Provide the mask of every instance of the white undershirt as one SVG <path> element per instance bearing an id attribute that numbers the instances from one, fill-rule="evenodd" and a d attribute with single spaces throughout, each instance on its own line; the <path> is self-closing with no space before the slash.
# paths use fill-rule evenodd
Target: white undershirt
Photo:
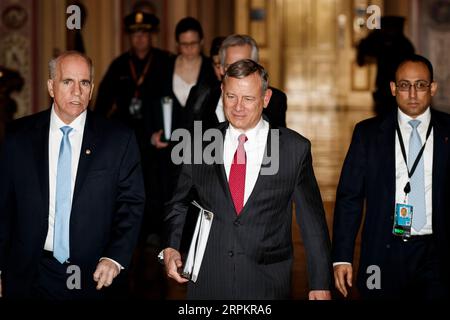
<path id="1" fill-rule="evenodd" d="M 191 89 L 195 84 L 194 82 L 190 84 L 184 81 L 178 74 L 174 73 L 173 76 L 173 84 L 172 82 L 173 87 L 173 91 L 176 97 L 180 103 L 183 108 L 185 106 Z"/>

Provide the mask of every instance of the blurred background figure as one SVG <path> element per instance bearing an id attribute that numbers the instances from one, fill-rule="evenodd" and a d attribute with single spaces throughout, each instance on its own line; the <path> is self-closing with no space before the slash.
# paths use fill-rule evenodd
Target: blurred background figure
<path id="1" fill-rule="evenodd" d="M 221 67 L 219 52 L 221 46 L 226 37 L 220 36 L 213 38 L 211 45 L 210 52 L 210 57 L 212 61 L 213 65 L 214 72 L 218 81 L 221 82 L 222 78 Z"/>
<path id="2" fill-rule="evenodd" d="M 152 129 L 151 142 L 154 147 L 155 160 L 154 177 L 156 177 L 154 192 L 150 195 L 156 205 L 152 211 L 152 215 L 157 215 L 153 221 L 152 228 L 160 236 L 162 221 L 162 214 L 164 210 L 164 203 L 170 199 L 178 176 L 177 167 L 171 160 L 171 147 L 178 142 L 169 142 L 171 133 L 178 128 L 189 128 L 193 121 L 192 114 L 185 105 L 192 87 L 211 83 L 216 81 L 211 60 L 203 54 L 203 30 L 199 21 L 191 17 L 185 17 L 178 22 L 175 29 L 175 38 L 177 43 L 178 55 L 172 58 L 169 67 L 169 76 L 171 80 L 160 96 L 154 100 L 154 104 L 148 117 L 148 126 Z"/>
<path id="3" fill-rule="evenodd" d="M 152 46 L 152 33 L 158 31 L 159 20 L 155 15 L 139 11 L 135 11 L 124 18 L 125 30 L 129 36 L 131 49 L 121 55 L 112 62 L 100 85 L 95 110 L 106 117 L 117 119 L 135 130 L 140 148 L 147 196 L 151 193 L 150 188 L 152 176 L 151 160 L 152 160 L 150 140 L 144 119 L 144 114 L 150 111 L 152 100 L 160 96 L 168 86 L 168 81 L 170 54 Z M 150 223 L 149 219 L 151 203 L 148 201 L 141 234 L 141 241 L 145 241 L 149 233 Z"/>
<path id="4" fill-rule="evenodd" d="M 366 64 L 376 62 L 377 64 L 377 71 L 375 87 L 375 91 L 373 92 L 374 108 L 375 113 L 380 115 L 397 108 L 395 98 L 391 93 L 389 83 L 395 79 L 395 70 L 401 60 L 405 57 L 413 54 L 415 50 L 412 44 L 403 32 L 405 18 L 398 16 L 385 16 L 381 18 L 381 29 L 375 29 L 365 38 L 361 40 L 357 48 L 357 63 L 361 66 Z"/>
<path id="5" fill-rule="evenodd" d="M 14 115 L 17 110 L 17 103 L 11 96 L 12 93 L 21 91 L 24 84 L 24 80 L 20 74 L 16 71 L 0 66 L 0 145 L 2 144 L 6 127 L 13 119 Z"/>
<path id="6" fill-rule="evenodd" d="M 188 123 L 189 129 L 193 130 L 193 124 L 194 120 L 201 120 L 202 106 L 206 99 L 209 95 L 212 88 L 220 87 L 220 84 L 222 80 L 221 66 L 219 52 L 221 46 L 226 37 L 218 36 L 213 39 L 211 44 L 210 51 L 210 57 L 215 76 L 215 78 L 210 81 L 205 81 L 198 84 L 193 87 L 190 92 L 186 103 L 186 107 L 188 114 Z"/>

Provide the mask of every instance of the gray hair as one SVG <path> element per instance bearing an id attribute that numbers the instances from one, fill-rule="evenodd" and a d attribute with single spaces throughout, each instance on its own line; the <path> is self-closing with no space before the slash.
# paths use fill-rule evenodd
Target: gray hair
<path id="1" fill-rule="evenodd" d="M 254 73 L 257 73 L 261 80 L 262 92 L 263 96 L 268 88 L 269 83 L 268 82 L 268 74 L 266 70 L 260 65 L 252 59 L 244 59 L 236 62 L 232 64 L 227 68 L 223 81 L 230 77 L 241 79 L 246 77 Z"/>
<path id="2" fill-rule="evenodd" d="M 253 38 L 248 35 L 234 34 L 227 37 L 223 42 L 221 46 L 219 52 L 221 66 L 225 68 L 226 51 L 229 47 L 238 46 L 242 46 L 249 45 L 251 48 L 251 59 L 258 63 L 259 59 L 259 51 L 256 42 Z"/>
<path id="3" fill-rule="evenodd" d="M 49 71 L 49 78 L 51 79 L 55 79 L 56 75 L 56 68 L 58 64 L 63 59 L 70 56 L 78 56 L 84 59 L 88 65 L 90 70 L 90 81 L 92 82 L 94 78 L 94 69 L 92 61 L 88 56 L 82 53 L 77 51 L 71 50 L 72 51 L 67 51 L 62 53 L 58 56 L 49 61 L 48 67 Z"/>

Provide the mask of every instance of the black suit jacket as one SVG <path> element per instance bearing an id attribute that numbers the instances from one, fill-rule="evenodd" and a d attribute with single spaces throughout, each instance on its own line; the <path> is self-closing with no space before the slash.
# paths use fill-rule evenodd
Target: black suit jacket
<path id="1" fill-rule="evenodd" d="M 364 202 L 366 210 L 362 233 L 360 263 L 358 281 L 360 290 L 365 290 L 366 275 L 367 266 L 376 265 L 385 271 L 382 275 L 389 275 L 388 268 L 396 266 L 391 261 L 387 261 L 386 257 L 394 238 L 392 234 L 393 220 L 395 208 L 395 183 L 396 179 L 395 164 L 395 129 L 397 118 L 397 109 L 386 116 L 373 118 L 361 122 L 356 125 L 351 143 L 343 167 L 337 191 L 333 235 L 333 247 L 332 254 L 334 262 L 352 262 L 354 253 L 355 241 L 363 216 Z M 432 213 L 433 233 L 440 252 L 447 256 L 449 250 L 448 241 L 448 212 L 447 208 L 449 167 L 448 163 L 450 128 L 450 116 L 431 109 L 431 120 L 433 127 L 434 142 L 433 149 L 432 196 Z"/>
<path id="2" fill-rule="evenodd" d="M 220 124 L 215 112 L 218 102 L 221 96 L 221 87 L 219 82 L 216 82 L 211 85 L 194 86 L 191 90 L 187 104 L 188 109 L 193 113 L 194 120 L 201 120 L 203 129 L 213 128 Z M 284 92 L 272 87 L 270 87 L 272 94 L 271 98 L 267 107 L 263 109 L 263 114 L 272 127 L 286 127 L 287 98 Z"/>
<path id="3" fill-rule="evenodd" d="M 139 153 L 134 133 L 129 129 L 88 112 L 84 132 L 73 197 L 70 224 L 70 261 L 81 268 L 82 282 L 82 289 L 94 285 L 92 276 L 100 257 L 110 257 L 126 268 L 129 264 L 139 230 L 145 200 Z M 37 275 L 39 263 L 43 250 L 48 228 L 49 206 L 49 179 L 48 148 L 50 116 L 50 109 L 43 112 L 17 120 L 6 140 L 0 164 L 0 269 L 2 273 L 3 292 L 5 296 L 28 296 Z"/>
<path id="4" fill-rule="evenodd" d="M 214 219 L 199 275 L 196 284 L 190 283 L 188 289 L 188 298 L 203 299 L 284 299 L 290 297 L 293 254 L 291 226 L 292 222 L 292 199 L 296 202 L 297 216 L 306 250 L 309 276 L 309 286 L 313 289 L 329 289 L 331 280 L 330 246 L 327 226 L 319 189 L 313 172 L 309 141 L 292 130 L 281 128 L 279 132 L 279 154 L 272 146 L 271 139 L 272 131 L 268 136 L 266 148 L 267 154 L 274 156 L 279 155 L 279 171 L 273 175 L 259 175 L 253 190 L 240 215 L 236 214 L 223 164 L 183 164 L 174 197 L 167 206 L 166 223 L 167 247 L 179 248 L 190 199 L 194 196 L 206 209 L 215 213 Z M 224 133 L 229 123 L 224 123 L 219 127 Z"/>

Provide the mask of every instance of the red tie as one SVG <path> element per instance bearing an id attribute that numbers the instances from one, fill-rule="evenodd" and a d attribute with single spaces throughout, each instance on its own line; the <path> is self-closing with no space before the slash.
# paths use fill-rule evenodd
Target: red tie
<path id="1" fill-rule="evenodd" d="M 244 201 L 245 184 L 246 166 L 246 153 L 244 148 L 244 144 L 247 140 L 246 134 L 242 134 L 238 138 L 239 142 L 238 146 L 234 155 L 233 162 L 231 166 L 229 178 L 229 186 L 234 205 L 237 213 L 239 215 L 243 207 Z"/>

